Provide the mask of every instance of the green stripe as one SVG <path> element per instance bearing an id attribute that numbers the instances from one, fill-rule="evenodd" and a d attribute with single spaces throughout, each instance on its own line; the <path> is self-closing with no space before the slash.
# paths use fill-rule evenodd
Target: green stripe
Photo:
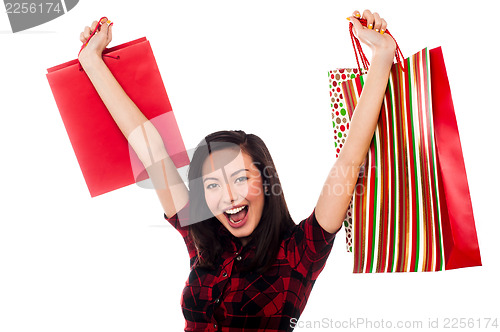
<path id="1" fill-rule="evenodd" d="M 420 221 L 421 209 L 422 203 L 420 199 L 422 192 L 421 183 L 421 179 L 418 175 L 419 158 L 416 156 L 421 157 L 420 151 L 421 153 L 420 141 L 416 139 L 415 133 L 416 131 L 420 132 L 420 119 L 418 116 L 417 120 L 412 122 L 412 132 L 413 138 L 412 143 L 414 147 L 413 149 L 414 153 L 414 175 L 415 179 L 416 199 L 416 220 L 417 224 L 416 231 L 417 229 L 416 244 L 416 251 L 415 255 L 416 259 L 415 264 L 415 272 L 418 272 L 418 268 L 419 262 L 421 258 L 419 254 L 421 233 L 420 235 Z M 419 63 L 414 57 L 415 69 L 418 75 L 419 67 L 420 67 Z M 415 82 L 416 90 L 419 89 L 419 85 L 417 85 L 417 77 L 415 74 Z M 413 108 L 411 112 L 413 120 Z"/>
<path id="2" fill-rule="evenodd" d="M 412 143 L 414 147 L 413 149 L 414 153 L 414 169 L 415 167 L 414 175 L 415 179 L 416 199 L 416 213 L 417 211 L 416 218 L 417 225 L 416 230 L 417 230 L 416 245 L 416 251 L 415 255 L 416 259 L 415 264 L 415 272 L 418 272 L 418 268 L 420 259 L 421 259 L 419 250 L 420 248 L 420 240 L 421 236 L 420 231 L 420 223 L 421 207 L 422 203 L 420 200 L 422 189 L 420 183 L 421 180 L 418 175 L 418 164 L 419 162 L 417 156 L 420 156 L 420 142 L 416 138 L 415 133 L 416 129 L 420 130 L 420 120 L 418 117 L 417 120 L 412 122 L 412 132 L 413 138 Z M 414 57 L 414 61 L 416 64 L 416 71 L 418 74 L 419 66 L 419 61 L 418 63 Z M 416 89 L 419 89 L 419 85 L 417 85 L 416 76 L 415 77 L 415 81 Z M 413 108 L 411 112 L 413 120 Z"/>
<path id="3" fill-rule="evenodd" d="M 374 195 L 374 206 L 372 207 L 373 213 L 373 220 L 372 241 L 371 256 L 370 273 L 373 272 L 373 267 L 375 255 L 375 241 L 376 233 L 377 217 L 378 195 L 378 183 L 379 179 L 378 174 L 378 144 L 376 138 L 378 136 L 377 129 L 375 132 L 375 137 L 373 138 L 374 142 L 373 147 L 374 145 L 374 157 L 373 164 L 375 167 L 375 179 L 374 184 L 375 182 Z M 369 166 L 372 167 L 372 165 Z"/>

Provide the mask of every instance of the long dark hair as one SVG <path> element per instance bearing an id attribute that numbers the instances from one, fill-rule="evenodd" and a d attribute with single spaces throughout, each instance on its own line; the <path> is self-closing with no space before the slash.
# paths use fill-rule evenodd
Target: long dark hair
<path id="1" fill-rule="evenodd" d="M 246 268 L 242 268 L 242 271 L 253 271 L 261 273 L 271 266 L 278 253 L 282 237 L 295 224 L 290 215 L 281 189 L 281 185 L 271 156 L 265 144 L 258 136 L 239 131 L 221 131 L 213 133 L 205 137 L 196 148 L 191 161 L 188 174 L 189 184 L 190 218 L 194 220 L 205 220 L 189 225 L 189 231 L 198 250 L 198 259 L 195 266 L 206 268 L 216 268 L 216 260 L 221 255 L 223 248 L 217 230 L 221 223 L 210 211 L 206 203 L 202 181 L 202 165 L 211 152 L 230 147 L 237 147 L 249 155 L 260 172 L 264 186 L 268 188 L 265 197 L 261 220 L 252 234 L 252 241 L 256 246 L 256 252 L 254 257 Z"/>

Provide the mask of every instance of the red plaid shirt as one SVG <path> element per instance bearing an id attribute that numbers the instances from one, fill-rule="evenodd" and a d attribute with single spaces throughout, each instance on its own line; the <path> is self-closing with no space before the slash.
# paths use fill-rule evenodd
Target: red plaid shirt
<path id="1" fill-rule="evenodd" d="M 186 320 L 185 331 L 293 331 L 290 320 L 294 317 L 297 321 L 305 306 L 315 281 L 324 267 L 331 250 L 336 233 L 328 233 L 317 222 L 314 211 L 308 218 L 291 228 L 284 237 L 276 260 L 272 267 L 263 274 L 250 273 L 240 274 L 240 267 L 248 262 L 255 253 L 255 245 L 242 247 L 241 242 L 220 223 L 219 233 L 224 240 L 224 251 L 219 260 L 216 270 L 193 268 L 198 253 L 188 232 L 189 226 L 182 227 L 180 222 L 188 209 L 188 205 L 170 219 L 163 215 L 182 235 L 187 246 L 190 258 L 191 271 L 181 297 L 182 312 Z"/>

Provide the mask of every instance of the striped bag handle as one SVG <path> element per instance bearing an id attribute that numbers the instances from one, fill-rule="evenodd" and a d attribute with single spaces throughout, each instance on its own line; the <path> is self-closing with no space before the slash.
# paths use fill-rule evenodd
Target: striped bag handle
<path id="1" fill-rule="evenodd" d="M 362 49 L 361 44 L 359 40 L 355 35 L 353 31 L 353 24 L 351 21 L 349 25 L 349 30 L 353 46 L 356 59 L 360 73 L 362 72 L 361 65 L 360 67 L 359 59 L 360 58 L 364 69 L 368 70 L 370 64 L 365 54 Z M 396 44 L 396 51 L 395 56 L 398 64 L 403 71 L 407 71 L 403 64 L 404 57 L 400 48 L 397 42 L 390 32 L 387 30 L 384 32 L 388 34 L 392 37 Z M 360 18 L 359 21 L 365 28 L 367 25 L 367 20 L 363 18 Z M 358 56 L 359 53 L 359 57 Z"/>

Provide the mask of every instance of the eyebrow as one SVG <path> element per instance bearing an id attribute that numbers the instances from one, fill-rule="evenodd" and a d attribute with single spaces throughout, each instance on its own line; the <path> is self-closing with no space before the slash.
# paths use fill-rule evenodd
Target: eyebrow
<path id="1" fill-rule="evenodd" d="M 232 173 L 230 177 L 232 177 L 239 173 L 239 172 L 246 171 L 250 171 L 247 169 L 241 169 L 239 170 L 238 170 L 233 173 Z M 212 177 L 208 177 L 204 179 L 203 178 L 203 182 L 207 181 L 208 180 L 213 180 L 217 181 L 220 179 Z M 225 173 L 224 174 L 225 176 Z"/>
<path id="2" fill-rule="evenodd" d="M 237 174 L 242 171 L 250 171 L 247 169 L 242 169 L 238 170 L 235 172 L 231 174 L 231 177 L 235 176 Z"/>
<path id="3" fill-rule="evenodd" d="M 208 177 L 204 179 L 203 182 L 207 181 L 208 180 L 213 180 L 218 181 L 218 179 L 216 178 L 210 177 Z"/>

